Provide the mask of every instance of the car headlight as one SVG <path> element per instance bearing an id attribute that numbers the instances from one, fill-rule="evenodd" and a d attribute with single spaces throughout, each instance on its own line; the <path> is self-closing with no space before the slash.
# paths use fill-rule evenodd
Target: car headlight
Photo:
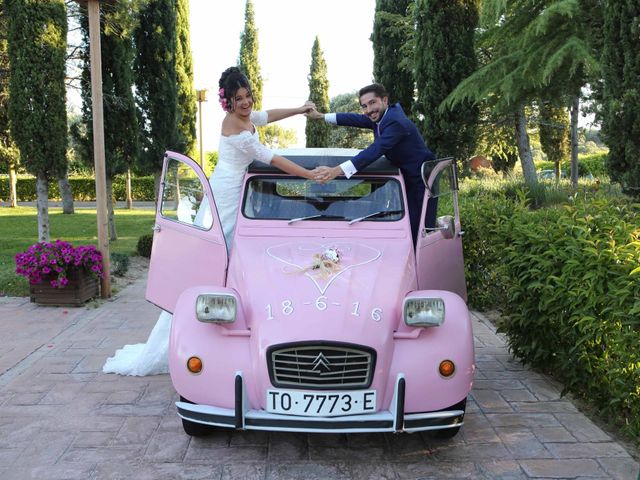
<path id="1" fill-rule="evenodd" d="M 237 310 L 237 304 L 235 296 L 228 294 L 202 294 L 197 297 L 196 304 L 196 316 L 198 320 L 202 322 L 219 323 L 230 323 L 235 322 Z"/>
<path id="2" fill-rule="evenodd" d="M 403 315 L 406 325 L 413 327 L 423 327 L 440 326 L 444 322 L 445 314 L 445 306 L 444 301 L 440 298 L 417 298 L 409 298 L 405 299 L 403 307 Z"/>

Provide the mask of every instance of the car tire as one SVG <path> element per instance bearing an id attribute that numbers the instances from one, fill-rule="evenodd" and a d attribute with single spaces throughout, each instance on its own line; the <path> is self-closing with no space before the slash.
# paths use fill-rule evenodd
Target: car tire
<path id="1" fill-rule="evenodd" d="M 183 418 L 182 421 L 183 428 L 186 434 L 190 436 L 196 437 L 200 437 L 212 434 L 215 430 L 216 427 L 211 426 L 198 423 L 187 420 Z M 188 403 L 193 403 L 181 396 L 180 397 L 180 401 Z"/>
<path id="2" fill-rule="evenodd" d="M 458 427 L 453 427 L 444 429 L 428 431 L 427 433 L 430 438 L 437 440 L 447 440 L 452 438 L 456 436 L 460 430 L 461 426 L 456 426 Z M 444 410 L 462 410 L 463 412 L 462 421 L 464 418 L 464 413 L 466 410 L 466 404 L 467 398 L 464 398 L 463 400 Z"/>

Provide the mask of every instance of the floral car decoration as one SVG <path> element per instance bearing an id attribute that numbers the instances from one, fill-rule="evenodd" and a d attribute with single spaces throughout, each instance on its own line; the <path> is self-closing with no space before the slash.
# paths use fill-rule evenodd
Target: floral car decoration
<path id="1" fill-rule="evenodd" d="M 455 435 L 463 423 L 467 396 L 471 390 L 475 368 L 472 328 L 467 305 L 455 166 L 450 158 L 423 165 L 426 192 L 418 239 L 412 240 L 404 184 L 400 171 L 383 157 L 357 175 L 322 185 L 289 175 L 256 162 L 246 171 L 232 245 L 226 245 L 207 178 L 194 160 L 176 153 L 166 152 L 147 287 L 147 299 L 173 314 L 169 351 L 170 376 L 181 400 L 175 404 L 187 435 L 203 435 L 216 428 L 314 432 L 399 432 L 428 431 L 441 438 Z M 338 149 L 302 149 L 281 152 L 303 166 L 338 165 L 358 151 Z"/>

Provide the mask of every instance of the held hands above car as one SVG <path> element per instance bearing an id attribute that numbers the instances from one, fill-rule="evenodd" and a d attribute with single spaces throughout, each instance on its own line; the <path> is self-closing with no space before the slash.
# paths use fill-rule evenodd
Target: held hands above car
<path id="1" fill-rule="evenodd" d="M 343 174 L 342 170 L 339 165 L 335 167 L 321 166 L 317 166 L 312 172 L 313 176 L 313 180 L 319 183 L 323 184 L 335 178 L 339 175 Z"/>
<path id="2" fill-rule="evenodd" d="M 305 112 L 305 116 L 310 119 L 315 120 L 319 120 L 324 119 L 324 113 L 318 112 L 315 106 L 313 104 L 313 108 Z"/>
<path id="3" fill-rule="evenodd" d="M 310 111 L 316 111 L 315 103 L 313 101 L 307 100 L 299 109 L 301 114 L 304 114 L 306 117 Z"/>

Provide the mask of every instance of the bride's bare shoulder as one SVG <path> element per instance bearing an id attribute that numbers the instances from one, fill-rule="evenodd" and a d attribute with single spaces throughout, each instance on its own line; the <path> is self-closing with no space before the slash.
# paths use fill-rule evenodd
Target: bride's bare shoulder
<path id="1" fill-rule="evenodd" d="M 223 118 L 221 133 L 225 136 L 230 136 L 237 135 L 245 131 L 250 131 L 250 125 L 248 126 L 244 123 L 232 115 L 226 115 L 224 119 Z"/>

